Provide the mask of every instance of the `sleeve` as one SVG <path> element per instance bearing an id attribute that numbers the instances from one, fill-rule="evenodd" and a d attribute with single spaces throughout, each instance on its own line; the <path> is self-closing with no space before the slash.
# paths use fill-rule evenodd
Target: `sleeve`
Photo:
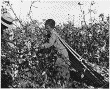
<path id="1" fill-rule="evenodd" d="M 52 44 L 53 46 L 56 40 L 56 34 L 54 33 L 53 32 L 49 40 L 49 43 L 45 43 L 44 46 L 46 48 L 48 48 L 52 46 Z"/>

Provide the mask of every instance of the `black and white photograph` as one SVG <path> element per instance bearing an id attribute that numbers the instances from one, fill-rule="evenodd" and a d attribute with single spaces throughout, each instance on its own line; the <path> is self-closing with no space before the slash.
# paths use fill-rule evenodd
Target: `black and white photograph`
<path id="1" fill-rule="evenodd" d="M 1 58 L 1 88 L 46 88 L 50 89 L 51 88 L 90 88 L 88 89 L 98 88 L 102 89 L 105 88 L 109 88 L 109 36 L 110 14 L 110 0 L 1 0 Z"/>

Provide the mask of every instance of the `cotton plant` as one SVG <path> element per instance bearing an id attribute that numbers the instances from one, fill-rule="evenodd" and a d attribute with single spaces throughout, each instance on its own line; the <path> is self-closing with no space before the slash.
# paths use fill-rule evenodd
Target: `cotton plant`
<path id="1" fill-rule="evenodd" d="M 9 57 L 14 60 L 10 61 L 14 63 L 13 66 L 17 66 L 16 69 L 14 69 L 12 68 L 13 73 L 10 75 L 14 76 L 14 82 L 13 87 L 34 87 L 34 88 L 38 87 L 50 87 L 52 88 L 56 86 L 62 87 L 66 87 L 66 84 L 61 84 L 63 83 L 61 80 L 57 81 L 57 79 L 49 77 L 48 74 L 48 72 L 50 76 L 54 72 L 50 71 L 49 70 L 49 66 L 52 65 L 54 65 L 49 60 L 49 59 L 53 61 L 57 60 L 57 58 L 63 58 L 58 56 L 59 55 L 56 50 L 57 49 L 52 48 L 44 50 L 42 50 L 38 47 L 45 41 L 44 35 L 46 34 L 44 27 L 40 28 L 39 25 L 32 22 L 31 23 L 27 22 L 28 23 L 24 24 L 24 27 L 17 27 L 14 29 L 13 30 L 13 36 L 11 39 L 7 38 L 10 36 L 5 35 L 6 41 L 6 42 L 10 40 L 10 42 L 12 43 L 8 43 L 9 45 L 5 46 L 7 45 L 2 44 L 2 53 L 2 60 L 6 61 L 1 63 L 4 63 L 10 59 L 5 60 L 6 58 L 4 57 Z M 57 31 L 64 40 L 76 51 L 83 56 L 83 54 L 88 54 L 88 60 L 87 58 L 88 64 L 92 62 L 92 64 L 91 65 L 94 70 L 103 75 L 106 81 L 108 81 L 108 70 L 106 71 L 107 68 L 99 67 L 99 64 L 97 64 L 96 60 L 94 61 L 93 62 L 96 53 L 97 54 L 99 63 L 102 62 L 101 59 L 103 62 L 108 61 L 108 60 L 110 58 L 106 57 L 109 49 L 107 48 L 109 47 L 107 42 L 108 42 L 108 33 L 108 25 L 103 25 L 106 27 L 103 27 L 102 33 L 99 33 L 93 31 L 93 30 L 98 29 L 96 30 L 101 30 L 98 24 L 93 24 L 95 25 L 91 28 L 90 29 L 89 33 L 88 30 L 83 32 L 83 29 L 75 28 L 73 30 L 73 26 L 67 24 L 67 27 L 65 23 L 64 28 L 57 30 Z M 77 81 L 72 82 L 75 86 L 76 87 L 89 87 L 87 85 Z M 62 69 L 60 71 L 59 69 L 58 77 L 64 76 L 64 78 L 67 77 L 64 73 L 66 71 Z M 99 36 L 98 35 L 100 34 L 101 36 L 100 37 L 102 38 L 103 37 L 102 34 L 104 30 L 106 34 L 103 34 L 105 38 L 103 39 L 98 38 Z M 99 40 L 99 44 L 95 39 L 94 40 L 95 34 L 96 36 Z M 103 46 L 99 46 L 100 41 L 101 42 L 105 42 Z M 94 44 L 97 50 L 93 49 L 94 46 Z M 2 71 L 4 66 L 6 65 L 2 65 Z M 80 37 L 84 35 L 85 35 L 85 39 L 84 37 Z M 30 80 L 32 79 L 36 79 L 34 81 Z M 44 84 L 44 79 L 46 79 L 46 81 Z M 5 32 L 7 33 L 11 33 L 11 31 L 9 32 Z M 103 54 L 105 56 L 100 56 Z M 56 69 L 58 69 L 54 67 L 54 66 L 52 67 Z M 30 76 L 29 78 L 25 76 Z M 15 80 L 19 79 L 16 82 Z M 67 29 L 69 30 L 71 31 L 67 31 Z M 104 60 L 106 58 L 108 58 L 108 59 Z M 95 66 L 93 65 L 97 65 L 98 66 Z M 89 48 L 87 47 L 88 45 L 89 47 Z M 9 68 L 8 65 L 7 68 Z M 33 74 L 34 76 L 34 77 L 32 76 Z M 84 41 L 86 40 L 87 42 Z M 24 74 L 21 73 L 23 72 Z M 23 77 L 24 79 L 21 78 Z M 67 82 L 66 80 L 65 83 Z M 85 51 L 84 49 L 85 47 Z M 47 79 L 46 77 L 47 75 Z M 53 85 L 52 83 L 53 81 Z"/>

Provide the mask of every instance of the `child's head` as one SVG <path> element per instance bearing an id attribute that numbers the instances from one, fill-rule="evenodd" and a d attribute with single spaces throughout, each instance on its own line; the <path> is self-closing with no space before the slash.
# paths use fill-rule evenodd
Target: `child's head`
<path id="1" fill-rule="evenodd" d="M 55 21 L 53 19 L 50 19 L 46 20 L 45 24 L 45 28 L 49 30 L 53 29 L 54 27 L 55 29 Z"/>

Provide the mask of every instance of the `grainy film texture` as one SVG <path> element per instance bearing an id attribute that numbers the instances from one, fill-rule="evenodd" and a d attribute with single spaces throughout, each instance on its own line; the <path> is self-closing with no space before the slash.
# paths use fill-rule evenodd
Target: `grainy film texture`
<path id="1" fill-rule="evenodd" d="M 1 88 L 109 88 L 109 31 L 110 17 L 109 13 L 110 13 L 109 6 L 110 0 L 102 1 L 103 0 L 97 1 L 81 1 L 75 0 L 71 1 L 67 0 L 21 0 L 2 0 L 1 7 Z"/>

